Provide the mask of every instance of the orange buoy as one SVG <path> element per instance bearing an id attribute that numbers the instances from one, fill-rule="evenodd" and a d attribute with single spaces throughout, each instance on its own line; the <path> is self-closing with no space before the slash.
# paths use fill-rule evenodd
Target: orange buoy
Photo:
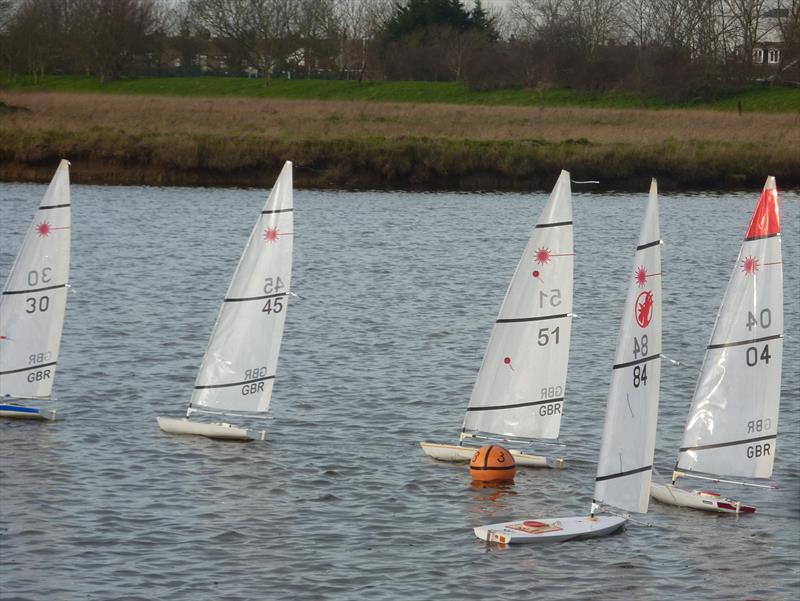
<path id="1" fill-rule="evenodd" d="M 516 471 L 515 460 L 509 451 L 503 447 L 495 445 L 487 445 L 477 450 L 470 462 L 470 472 L 473 480 L 482 482 L 493 481 L 513 481 Z"/>

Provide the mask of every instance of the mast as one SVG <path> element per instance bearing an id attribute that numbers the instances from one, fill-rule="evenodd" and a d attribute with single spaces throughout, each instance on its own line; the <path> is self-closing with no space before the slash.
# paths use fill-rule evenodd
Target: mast
<path id="1" fill-rule="evenodd" d="M 610 384 L 592 508 L 593 515 L 597 504 L 604 503 L 624 510 L 644 513 L 648 508 L 659 398 L 661 338 L 661 244 L 659 228 L 657 185 L 654 179 L 650 188 L 648 205 L 641 228 L 633 267 L 629 275 L 629 283 Z"/>
<path id="2" fill-rule="evenodd" d="M 65 313 L 69 277 L 71 212 L 69 180 L 69 161 L 61 160 L 27 232 L 0 296 L 0 396 L 19 399 L 50 398 L 57 365 Z"/>
<path id="3" fill-rule="evenodd" d="M 675 469 L 725 476 L 752 478 L 769 478 L 772 474 L 777 434 L 783 344 L 783 300 L 782 261 L 778 194 L 774 177 L 768 177 L 749 225 L 719 310 L 692 401 Z"/>
<path id="4" fill-rule="evenodd" d="M 222 304 L 195 385 L 187 414 L 199 409 L 252 413 L 264 413 L 268 410 L 282 337 L 290 289 L 293 242 L 293 212 L 292 163 L 287 160 L 251 233 Z"/>
<path id="5" fill-rule="evenodd" d="M 491 335 L 467 408 L 463 432 L 480 432 L 502 437 L 553 440 L 558 438 L 564 401 L 572 320 L 573 248 L 570 173 L 562 171 L 530 237 L 507 290 Z"/>

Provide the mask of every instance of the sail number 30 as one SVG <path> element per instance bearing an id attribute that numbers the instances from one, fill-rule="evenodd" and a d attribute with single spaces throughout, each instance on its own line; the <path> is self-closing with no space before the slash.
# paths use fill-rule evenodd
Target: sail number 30
<path id="1" fill-rule="evenodd" d="M 46 295 L 44 295 L 38 298 L 33 297 L 29 297 L 25 299 L 26 305 L 26 313 L 44 312 L 48 310 L 49 306 L 49 297 Z"/>
<path id="2" fill-rule="evenodd" d="M 26 306 L 25 312 L 30 314 L 38 312 L 46 312 L 49 308 L 49 296 L 45 295 L 38 298 L 28 296 L 25 300 Z M 44 267 L 41 271 L 35 270 L 29 271 L 27 275 L 27 282 L 29 286 L 34 287 L 41 283 L 46 284 L 51 282 L 51 278 L 52 268 L 48 267 Z"/>

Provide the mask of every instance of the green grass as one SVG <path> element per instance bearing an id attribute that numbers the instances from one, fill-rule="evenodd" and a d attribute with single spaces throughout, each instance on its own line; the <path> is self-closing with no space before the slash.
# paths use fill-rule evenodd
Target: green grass
<path id="1" fill-rule="evenodd" d="M 272 80 L 266 85 L 261 80 L 233 77 L 144 77 L 101 83 L 95 78 L 71 76 L 47 76 L 42 84 L 34 84 L 30 77 L 0 74 L 0 89 L 145 95 L 152 95 L 268 98 L 285 99 L 469 104 L 474 105 L 487 105 L 606 108 L 696 108 L 727 111 L 737 111 L 739 101 L 744 111 L 772 112 L 800 112 L 800 89 L 763 87 L 749 89 L 726 97 L 715 102 L 675 105 L 656 99 L 645 102 L 633 94 L 620 92 L 585 94 L 562 89 L 540 90 L 518 88 L 489 91 L 471 91 L 462 84 L 451 82 L 363 82 L 328 80 Z"/>

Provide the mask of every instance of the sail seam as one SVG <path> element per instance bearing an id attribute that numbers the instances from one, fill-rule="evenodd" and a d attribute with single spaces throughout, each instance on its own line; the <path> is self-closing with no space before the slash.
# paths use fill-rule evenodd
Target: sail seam
<path id="1" fill-rule="evenodd" d="M 27 371 L 56 365 L 58 363 L 54 361 L 49 363 L 41 364 L 36 365 L 18 369 L 6 371 L 0 371 L 0 375 L 5 375 Z"/>
<path id="2" fill-rule="evenodd" d="M 270 214 L 287 212 L 291 212 L 294 210 L 291 208 L 285 208 L 283 209 L 262 210 L 261 214 Z"/>
<path id="3" fill-rule="evenodd" d="M 228 298 L 224 299 L 224 302 L 240 302 L 257 300 L 261 300 L 285 296 L 288 296 L 289 292 L 285 293 L 281 293 L 251 297 L 232 298 Z"/>
<path id="4" fill-rule="evenodd" d="M 710 350 L 715 349 L 737 346 L 748 344 L 754 344 L 766 341 L 778 339 L 782 338 L 784 336 L 781 334 L 774 335 L 750 340 L 748 340 L 710 345 L 706 348 Z"/>
<path id="5" fill-rule="evenodd" d="M 652 469 L 652 464 L 643 467 L 614 474 L 604 476 L 600 476 L 596 477 L 596 482 L 604 481 L 617 478 L 636 474 L 648 471 Z"/>
<path id="6" fill-rule="evenodd" d="M 770 440 L 778 438 L 776 434 L 749 439 L 743 439 L 741 440 L 693 447 L 680 448 L 680 452 L 704 450 L 724 447 Z"/>
<path id="7" fill-rule="evenodd" d="M 206 385 L 194 386 L 194 390 L 203 389 L 211 389 L 229 387 L 249 384 L 276 378 L 273 374 L 272 376 L 266 376 L 261 378 L 248 380 L 237 382 L 224 384 L 210 385 Z"/>
<path id="8" fill-rule="evenodd" d="M 37 209 L 39 210 L 44 210 L 62 208 L 70 207 L 71 206 L 68 202 L 67 204 L 51 205 L 45 206 L 41 206 Z"/>
<path id="9" fill-rule="evenodd" d="M 1 294 L 6 295 L 32 293 L 55 289 L 62 288 L 67 286 L 66 282 L 65 284 L 55 285 L 36 289 L 20 290 L 13 290 L 5 291 Z"/>
<path id="10" fill-rule="evenodd" d="M 746 237 L 744 240 L 745 242 L 752 241 L 769 238 L 775 237 L 779 237 L 781 236 L 780 231 L 776 233 L 769 234 L 763 235 L 750 237 Z"/>
<path id="11" fill-rule="evenodd" d="M 537 224 L 535 227 L 536 229 L 541 228 L 559 227 L 562 226 L 571 225 L 574 223 L 571 221 L 565 221 L 561 222 L 557 222 L 542 224 Z"/>
<path id="12" fill-rule="evenodd" d="M 662 242 L 660 239 L 655 241 L 644 244 L 637 246 L 637 251 L 660 245 Z"/>
<path id="13" fill-rule="evenodd" d="M 514 404 L 497 406 L 483 407 L 468 407 L 466 412 L 475 411 L 503 410 L 546 404 L 556 402 L 563 401 L 564 397 L 550 399 Z"/>
<path id="14" fill-rule="evenodd" d="M 647 357 L 629 362 L 614 365 L 612 369 L 616 369 L 628 367 L 640 364 L 656 359 L 660 358 L 660 354 L 656 354 Z"/>
<path id="15" fill-rule="evenodd" d="M 510 318 L 500 318 L 496 320 L 496 323 L 506 323 L 525 322 L 545 320 L 552 319 L 559 319 L 564 318 L 569 316 L 569 313 L 563 314 L 556 314 L 544 316 L 532 317 Z"/>

